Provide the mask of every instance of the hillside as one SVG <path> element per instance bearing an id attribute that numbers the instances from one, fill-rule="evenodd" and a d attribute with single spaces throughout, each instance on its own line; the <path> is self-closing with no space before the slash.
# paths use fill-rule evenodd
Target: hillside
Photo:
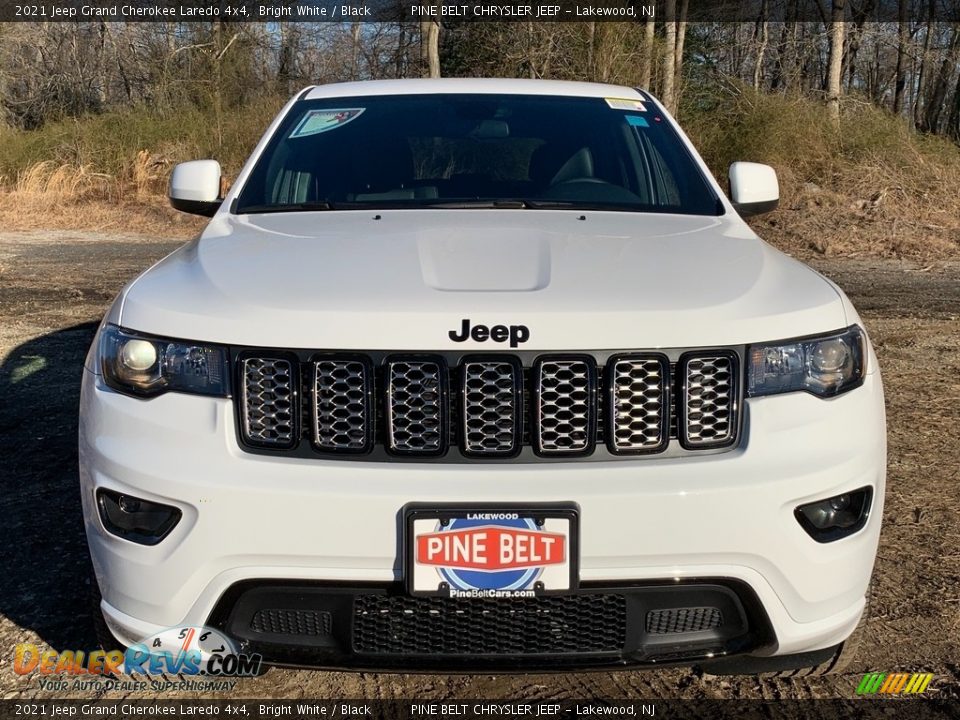
<path id="1" fill-rule="evenodd" d="M 831 124 L 821 104 L 806 97 L 756 93 L 748 89 L 731 87 L 686 93 L 679 120 L 724 186 L 727 165 L 737 159 L 769 163 L 777 169 L 781 183 L 781 208 L 751 222 L 759 234 L 782 249 L 798 255 L 901 257 L 925 261 L 960 256 L 960 147 L 941 137 L 921 135 L 887 112 L 853 97 L 845 98 L 839 131 Z M 284 98 L 219 113 L 196 109 L 160 112 L 145 107 L 50 123 L 37 130 L 0 130 L 0 221 L 7 230 L 77 229 L 110 232 L 136 231 L 172 237 L 190 237 L 205 221 L 171 211 L 164 198 L 166 178 L 173 164 L 186 159 L 217 157 L 230 177 L 235 174 Z"/>

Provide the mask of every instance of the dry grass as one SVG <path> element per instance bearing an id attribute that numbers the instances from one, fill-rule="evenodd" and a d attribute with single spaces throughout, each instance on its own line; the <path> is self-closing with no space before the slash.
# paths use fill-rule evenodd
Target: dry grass
<path id="1" fill-rule="evenodd" d="M 188 237 L 203 227 L 203 219 L 182 214 L 170 208 L 165 196 L 167 178 L 173 162 L 158 157 L 146 150 L 141 150 L 131 159 L 126 177 L 121 179 L 107 173 L 95 172 L 82 165 L 60 164 L 49 160 L 36 163 L 17 174 L 15 181 L 7 186 L 0 177 L 0 223 L 6 230 L 79 230 L 112 231 L 164 235 L 174 238 Z"/>
<path id="2" fill-rule="evenodd" d="M 59 164 L 51 160 L 46 160 L 35 164 L 18 174 L 13 187 L 14 192 L 21 196 L 64 197 L 80 200 L 89 198 L 96 199 L 104 198 L 109 199 L 117 194 L 118 188 L 115 179 L 104 173 L 93 172 L 83 166 L 74 166 L 67 164 Z"/>
<path id="3" fill-rule="evenodd" d="M 799 96 L 765 95 L 737 86 L 718 89 L 684 110 L 681 119 L 718 178 L 723 179 L 730 161 L 747 160 L 768 163 L 776 168 L 781 182 L 781 209 L 751 221 L 758 233 L 780 247 L 800 255 L 905 257 L 923 260 L 960 256 L 960 148 L 949 140 L 914 133 L 905 122 L 870 104 L 850 97 L 844 105 L 839 132 L 833 127 L 820 104 Z"/>
<path id="4" fill-rule="evenodd" d="M 923 261 L 960 256 L 960 149 L 946 139 L 920 136 L 897 118 L 855 98 L 847 99 L 839 132 L 830 124 L 821 105 L 804 97 L 760 94 L 740 86 L 716 86 L 688 94 L 679 119 L 721 182 L 731 161 L 739 159 L 770 163 L 777 169 L 781 183 L 781 209 L 751 221 L 759 235 L 795 255 L 901 257 Z M 275 108 L 269 105 L 231 113 L 229 132 L 211 136 L 212 120 L 196 108 L 156 118 L 144 110 L 87 118 L 49 126 L 31 133 L 0 131 L 0 220 L 7 229 L 57 229 L 138 231 L 178 238 L 193 234 L 205 221 L 170 210 L 164 197 L 170 169 L 176 162 L 201 157 L 218 157 L 228 173 L 236 172 Z"/>

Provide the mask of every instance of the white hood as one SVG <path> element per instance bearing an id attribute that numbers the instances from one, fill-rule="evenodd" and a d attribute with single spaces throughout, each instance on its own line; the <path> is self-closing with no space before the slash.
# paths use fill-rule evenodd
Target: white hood
<path id="1" fill-rule="evenodd" d="M 524 325 L 530 330 L 526 350 L 585 350 L 730 345 L 802 336 L 844 327 L 847 323 L 841 298 L 829 283 L 807 267 L 764 244 L 737 218 L 533 210 L 385 210 L 381 211 L 338 211 L 239 216 L 217 215 L 199 239 L 182 247 L 136 280 L 126 290 L 119 321 L 125 327 L 163 336 L 242 345 L 321 349 L 446 350 L 486 351 L 508 349 L 507 342 L 453 342 L 447 335 L 467 318 L 474 325 Z"/>

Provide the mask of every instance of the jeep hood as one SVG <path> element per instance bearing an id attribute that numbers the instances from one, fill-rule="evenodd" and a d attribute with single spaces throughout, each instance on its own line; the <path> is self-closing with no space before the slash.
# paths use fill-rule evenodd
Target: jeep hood
<path id="1" fill-rule="evenodd" d="M 760 241 L 739 218 L 533 210 L 398 210 L 321 212 L 215 217 L 199 239 L 184 245 L 126 287 L 116 320 L 128 328 L 163 336 L 240 345 L 322 349 L 463 350 L 484 351 L 508 349 L 508 343 L 451 341 L 447 332 L 460 328 L 465 317 L 474 325 L 525 325 L 531 334 L 523 349 L 583 350 L 730 345 L 800 336 L 842 328 L 848 323 L 839 294 L 820 275 Z"/>

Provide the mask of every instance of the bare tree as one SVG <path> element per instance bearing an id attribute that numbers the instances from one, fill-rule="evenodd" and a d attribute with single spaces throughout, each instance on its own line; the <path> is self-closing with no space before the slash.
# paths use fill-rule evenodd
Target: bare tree
<path id="1" fill-rule="evenodd" d="M 440 28 L 439 20 L 429 19 L 421 22 L 420 26 L 421 32 L 421 55 L 423 62 L 422 74 L 426 77 L 436 78 L 440 77 L 440 57 L 439 50 Z"/>
<path id="2" fill-rule="evenodd" d="M 908 0 L 898 0 L 898 32 L 897 55 L 895 74 L 895 87 L 893 105 L 893 110 L 897 115 L 902 111 L 906 84 L 906 65 L 907 45 L 909 38 Z"/>
<path id="3" fill-rule="evenodd" d="M 665 40 L 662 58 L 661 100 L 669 112 L 673 112 L 675 108 L 675 67 L 677 40 L 676 25 L 676 0 L 666 0 L 664 16 L 665 34 Z"/>
<path id="4" fill-rule="evenodd" d="M 640 86 L 646 89 L 650 89 L 651 85 L 654 56 L 655 32 L 655 22 L 653 17 L 647 16 L 644 25 L 644 36 L 642 48 L 640 71 Z"/>
<path id="5" fill-rule="evenodd" d="M 833 0 L 829 36 L 829 50 L 828 69 L 826 83 L 826 93 L 828 113 L 834 123 L 839 126 L 840 114 L 840 103 L 845 29 L 846 25 L 844 18 L 845 0 Z"/>

